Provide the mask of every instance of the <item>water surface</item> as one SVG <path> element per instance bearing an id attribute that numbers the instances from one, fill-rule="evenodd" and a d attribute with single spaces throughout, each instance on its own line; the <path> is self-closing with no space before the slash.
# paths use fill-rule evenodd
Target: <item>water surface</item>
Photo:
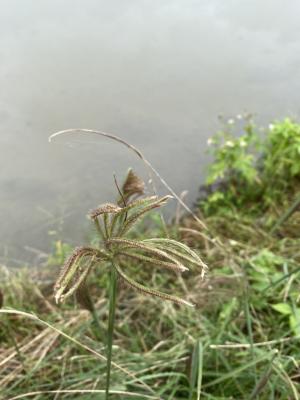
<path id="1" fill-rule="evenodd" d="M 48 233 L 55 230 L 63 233 L 66 240 L 76 244 L 81 240 L 86 210 L 103 201 L 112 200 L 115 195 L 112 176 L 114 171 L 120 179 L 130 165 L 146 175 L 142 164 L 120 146 L 93 137 L 86 141 L 78 137 L 49 144 L 47 138 L 53 131 L 74 127 L 94 128 L 115 133 L 139 147 L 177 192 L 189 189 L 189 204 L 196 198 L 198 187 L 204 175 L 207 162 L 206 140 L 218 127 L 217 115 L 221 113 L 228 117 L 246 110 L 256 113 L 258 122 L 266 123 L 271 119 L 289 115 L 297 117 L 299 113 L 300 71 L 300 3 L 295 0 L 287 2 L 280 0 L 252 1 L 222 0 L 198 1 L 186 0 L 146 1 L 52 0 L 36 1 L 1 0 L 0 33 L 0 249 L 2 261 L 31 260 L 34 253 L 28 248 L 47 251 L 52 240 Z"/>

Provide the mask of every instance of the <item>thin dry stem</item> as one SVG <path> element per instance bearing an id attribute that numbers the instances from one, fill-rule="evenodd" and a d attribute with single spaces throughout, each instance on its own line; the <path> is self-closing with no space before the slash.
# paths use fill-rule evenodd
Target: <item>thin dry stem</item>
<path id="1" fill-rule="evenodd" d="M 166 188 L 176 199 L 189 214 L 193 216 L 193 217 L 199 224 L 203 228 L 207 230 L 207 226 L 205 224 L 187 205 L 176 193 L 161 176 L 159 173 L 145 157 L 141 151 L 137 148 L 116 135 L 96 130 L 81 128 L 76 128 L 72 129 L 69 129 L 56 132 L 49 136 L 49 143 L 55 138 L 62 135 L 78 133 L 87 134 L 94 134 L 111 139 L 122 144 L 134 152 L 144 163 L 150 171 L 150 179 L 153 172 L 155 175 Z"/>

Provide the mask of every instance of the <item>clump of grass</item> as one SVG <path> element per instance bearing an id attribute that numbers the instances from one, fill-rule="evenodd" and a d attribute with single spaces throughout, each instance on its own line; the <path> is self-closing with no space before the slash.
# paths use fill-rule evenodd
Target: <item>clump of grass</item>
<path id="1" fill-rule="evenodd" d="M 175 303 L 129 290 L 123 285 L 118 285 L 118 305 L 116 309 L 111 379 L 113 383 L 110 396 L 127 400 L 133 398 L 151 398 L 167 400 L 214 400 L 247 399 L 274 400 L 299 399 L 299 308 L 300 264 L 299 245 L 300 218 L 298 208 L 271 233 L 269 219 L 273 222 L 292 205 L 298 186 L 298 178 L 289 175 L 280 201 L 273 196 L 273 206 L 256 213 L 237 207 L 225 213 L 221 205 L 207 215 L 204 222 L 208 229 L 203 231 L 196 219 L 185 216 L 174 224 L 163 226 L 153 212 L 152 224 L 140 223 L 131 233 L 129 240 L 143 241 L 150 237 L 168 237 L 187 244 L 210 265 L 210 273 L 203 281 L 199 270 L 193 269 L 183 280 L 179 274 L 161 274 L 159 268 L 153 268 L 146 261 L 119 255 L 120 259 L 138 282 L 146 282 L 153 287 L 164 287 L 167 292 L 197 304 L 197 307 L 180 307 Z M 86 400 L 104 397 L 106 367 L 105 346 L 99 344 L 90 313 L 71 297 L 58 308 L 53 302 L 53 295 L 49 290 L 49 282 L 33 280 L 32 273 L 10 272 L 1 268 L 1 287 L 4 297 L 0 328 L 0 392 L 4 399 L 22 398 L 49 399 L 57 398 L 62 399 L 78 398 Z M 106 306 L 106 275 L 101 268 L 94 268 L 94 272 L 89 275 L 88 292 L 95 301 L 102 339 L 107 326 Z M 4 315 L 9 320 L 26 368 L 25 373 L 15 348 L 3 330 L 2 319 Z M 63 243 L 55 248 L 56 254 L 51 256 L 52 279 L 56 274 L 56 267 L 61 261 L 61 248 L 68 248 Z M 121 208 L 126 207 L 120 197 L 114 206 Z M 92 239 L 90 247 L 98 247 L 100 239 Z M 254 208 L 259 209 L 262 203 L 252 200 Z M 26 311 L 22 315 L 7 307 Z M 137 250 L 126 248 L 132 254 Z"/>
<path id="2" fill-rule="evenodd" d="M 218 241 L 224 245 L 214 246 L 211 242 L 206 243 L 194 219 L 186 218 L 180 222 L 179 231 L 170 226 L 169 234 L 182 240 L 201 253 L 210 266 L 210 273 L 204 281 L 196 270 L 190 272 L 183 282 L 172 274 L 162 274 L 156 269 L 147 270 L 143 260 L 138 266 L 128 260 L 128 266 L 138 281 L 146 280 L 156 287 L 162 285 L 176 294 L 185 293 L 189 301 L 197 304 L 197 308 L 179 307 L 173 302 L 158 302 L 156 298 L 127 290 L 122 284 L 119 288 L 114 337 L 114 361 L 111 372 L 113 384 L 111 396 L 127 399 L 133 398 L 126 392 L 138 393 L 141 399 L 151 396 L 158 399 L 183 400 L 200 398 L 213 400 L 226 399 L 245 399 L 254 396 L 263 400 L 297 398 L 299 390 L 298 367 L 300 356 L 298 342 L 297 325 L 290 325 L 290 314 L 282 314 L 287 307 L 274 306 L 285 302 L 296 318 L 298 289 L 300 282 L 299 262 L 299 238 L 288 234 L 290 227 L 294 228 L 295 221 L 288 220 L 284 228 L 280 226 L 276 236 L 271 236 L 264 227 L 257 229 L 257 221 L 236 215 L 235 219 L 215 216 L 206 219 L 206 223 L 212 232 L 218 231 Z M 33 318 L 24 323 L 25 316 L 14 314 L 6 314 L 12 325 L 27 371 L 26 375 L 11 342 L 2 335 L 0 350 L 0 382 L 4 398 L 10 399 L 16 396 L 25 396 L 29 392 L 40 392 L 34 398 L 51 399 L 56 395 L 63 399 L 79 397 L 87 400 L 105 394 L 96 392 L 104 387 L 106 367 L 105 346 L 100 346 L 93 330 L 88 312 L 77 307 L 70 301 L 56 309 L 46 284 L 39 282 L 39 288 L 44 300 L 35 292 L 36 284 L 29 275 L 11 273 L 1 284 L 5 302 L 3 312 L 9 306 L 25 310 L 32 310 L 61 334 Z M 89 278 L 89 291 L 97 301 L 95 305 L 103 333 L 106 328 L 105 298 L 106 294 L 105 283 L 98 284 L 103 272 L 97 269 Z M 142 223 L 134 235 L 141 239 L 151 235 L 152 228 Z M 249 323 L 252 329 L 252 341 L 249 335 Z M 155 225 L 156 233 L 164 228 Z M 45 301 L 53 307 L 52 313 Z M 115 394 L 116 389 L 124 394 Z M 92 392 L 81 393 L 83 389 Z M 249 291 L 243 290 L 247 284 Z"/>

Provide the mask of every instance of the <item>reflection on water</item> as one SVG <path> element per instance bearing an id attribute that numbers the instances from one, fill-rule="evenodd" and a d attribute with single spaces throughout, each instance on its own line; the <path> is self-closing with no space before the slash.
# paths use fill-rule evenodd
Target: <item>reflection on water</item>
<path id="1" fill-rule="evenodd" d="M 282 0 L 257 1 L 219 0 L 201 1 L 185 0 L 143 1 L 55 0 L 35 1 L 1 0 L 0 24 L 0 214 L 1 222 L 0 235 L 1 253 L 6 252 L 8 257 L 31 258 L 31 253 L 24 246 L 47 250 L 50 242 L 47 231 L 61 228 L 61 218 L 65 219 L 63 230 L 68 240 L 75 243 L 79 240 L 86 210 L 102 201 L 111 200 L 114 195 L 112 172 L 121 177 L 130 164 L 145 173 L 141 163 L 119 146 L 103 140 L 77 138 L 60 141 L 50 145 L 46 138 L 54 131 L 72 127 L 84 127 L 100 129 L 116 133 L 141 148 L 159 171 L 178 192 L 188 188 L 190 203 L 195 199 L 207 159 L 205 152 L 207 136 L 217 130 L 217 114 L 233 115 L 246 109 L 258 114 L 258 121 L 263 122 L 289 114 L 296 117 L 299 113 L 300 73 L 300 26 L 299 21 L 300 3 L 296 1 L 287 3 Z"/>

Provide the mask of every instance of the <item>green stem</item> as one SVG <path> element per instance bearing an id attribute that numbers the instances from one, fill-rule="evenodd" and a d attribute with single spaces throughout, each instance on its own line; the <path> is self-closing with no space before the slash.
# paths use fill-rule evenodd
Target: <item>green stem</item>
<path id="1" fill-rule="evenodd" d="M 83 307 L 89 311 L 93 319 L 93 324 L 96 326 L 92 326 L 92 328 L 97 339 L 102 342 L 102 339 L 101 334 L 102 330 L 99 318 L 92 298 L 86 285 L 86 282 L 82 282 L 80 286 L 78 288 L 76 292 L 76 298 L 79 304 Z"/>
<path id="2" fill-rule="evenodd" d="M 258 382 L 252 392 L 250 396 L 249 400 L 254 400 L 261 392 L 264 388 L 268 382 L 271 375 L 273 371 L 273 364 L 274 360 L 278 355 L 278 353 L 274 353 L 273 357 L 271 359 L 267 369 Z"/>
<path id="3" fill-rule="evenodd" d="M 101 342 L 102 342 L 102 338 L 101 333 L 103 334 L 103 330 L 102 330 L 99 318 L 93 301 L 88 291 L 87 290 L 86 294 L 88 301 L 89 306 L 88 310 L 89 310 L 92 316 L 94 325 L 95 325 L 94 333 L 96 338 Z"/>
<path id="4" fill-rule="evenodd" d="M 27 374 L 27 370 L 26 370 L 24 362 L 24 358 L 21 353 L 19 346 L 15 338 L 9 319 L 7 317 L 6 324 L 4 320 L 4 322 L 3 326 L 7 333 L 6 335 L 11 341 L 14 347 L 20 362 L 22 366 L 25 373 Z"/>
<path id="5" fill-rule="evenodd" d="M 270 233 L 271 234 L 273 234 L 282 224 L 288 220 L 295 211 L 299 208 L 300 204 L 300 196 L 298 196 L 293 203 L 288 209 L 287 211 L 283 213 L 283 214 L 279 219 L 275 225 L 271 228 Z"/>
<path id="6" fill-rule="evenodd" d="M 244 300 L 245 313 L 247 328 L 249 338 L 251 355 L 253 360 L 255 360 L 254 345 L 253 335 L 252 320 L 252 316 L 250 310 L 249 297 L 249 289 L 248 284 L 246 284 L 244 294 L 245 297 Z M 254 372 L 255 384 L 257 384 L 257 376 L 256 365 L 254 365 Z"/>
<path id="7" fill-rule="evenodd" d="M 105 400 L 108 400 L 109 396 L 110 378 L 112 355 L 113 334 L 114 330 L 115 312 L 116 304 L 117 282 L 117 273 L 114 265 L 112 261 L 110 278 L 109 297 L 109 308 L 108 329 L 107 352 L 107 364 L 106 387 L 106 391 Z"/>
<path id="8" fill-rule="evenodd" d="M 100 224 L 99 220 L 96 218 L 94 222 L 95 223 L 96 229 L 101 239 L 104 240 L 105 238 L 105 236 Z"/>
<path id="9" fill-rule="evenodd" d="M 101 335 L 101 330 L 102 332 L 100 321 L 97 313 L 95 307 L 92 308 L 91 312 L 93 319 L 93 321 L 96 327 L 95 334 L 96 337 L 100 342 L 102 338 Z"/>

